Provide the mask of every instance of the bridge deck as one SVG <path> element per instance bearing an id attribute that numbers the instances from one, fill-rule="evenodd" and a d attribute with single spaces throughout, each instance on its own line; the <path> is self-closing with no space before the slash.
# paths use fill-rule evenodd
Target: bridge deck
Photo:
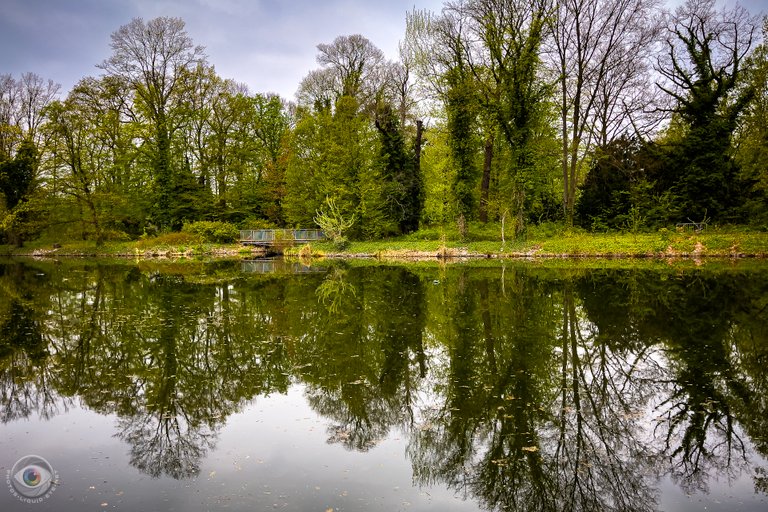
<path id="1" fill-rule="evenodd" d="M 271 246 L 289 243 L 306 243 L 316 241 L 325 240 L 326 238 L 322 230 L 310 229 L 264 229 L 260 230 L 240 230 L 240 243 L 246 245 Z"/>

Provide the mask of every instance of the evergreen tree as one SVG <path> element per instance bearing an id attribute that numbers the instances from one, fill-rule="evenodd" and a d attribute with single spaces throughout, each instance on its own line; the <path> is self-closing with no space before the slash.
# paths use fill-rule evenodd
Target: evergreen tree
<path id="1" fill-rule="evenodd" d="M 381 110 L 375 123 L 379 133 L 380 146 L 379 157 L 384 185 L 383 209 L 387 218 L 396 223 L 400 233 L 409 233 L 418 230 L 423 204 L 423 185 L 414 154 L 407 150 L 404 138 L 396 117 L 390 106 L 385 105 Z"/>
<path id="2" fill-rule="evenodd" d="M 17 206 L 21 201 L 27 197 L 32 188 L 38 161 L 38 152 L 34 143 L 29 140 L 25 140 L 20 145 L 14 158 L 0 163 L 0 190 L 4 194 L 6 208 L 11 210 Z"/>

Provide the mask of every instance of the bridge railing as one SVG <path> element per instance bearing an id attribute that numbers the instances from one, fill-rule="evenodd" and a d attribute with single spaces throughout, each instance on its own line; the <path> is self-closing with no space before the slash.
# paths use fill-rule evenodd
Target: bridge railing
<path id="1" fill-rule="evenodd" d="M 324 240 L 326 239 L 325 235 L 322 230 L 310 229 L 262 229 L 258 230 L 240 230 L 240 243 L 248 245 L 262 245 L 269 246 L 289 242 L 296 242 L 301 243 Z"/>

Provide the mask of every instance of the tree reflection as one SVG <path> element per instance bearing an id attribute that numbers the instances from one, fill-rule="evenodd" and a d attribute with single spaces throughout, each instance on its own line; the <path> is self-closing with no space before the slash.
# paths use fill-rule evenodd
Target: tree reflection
<path id="1" fill-rule="evenodd" d="M 614 295 L 614 309 L 631 303 L 636 307 L 626 308 L 622 330 L 634 332 L 633 337 L 656 349 L 657 355 L 653 360 L 662 362 L 663 367 L 653 381 L 656 386 L 653 433 L 659 442 L 661 454 L 670 462 L 666 470 L 688 491 L 705 490 L 712 475 L 734 477 L 747 468 L 750 450 L 744 434 L 748 432 L 758 453 L 768 455 L 762 432 L 766 432 L 765 379 L 763 371 L 755 372 L 756 366 L 765 361 L 767 344 L 764 329 L 766 323 L 765 298 L 768 291 L 765 280 L 738 273 L 716 276 L 698 272 L 670 276 L 661 282 L 648 276 L 629 275 L 617 280 L 615 275 L 592 274 L 589 288 Z M 597 302 L 595 292 L 584 301 L 591 304 L 590 313 L 603 309 Z M 612 322 L 610 330 L 623 322 Z"/>
<path id="2" fill-rule="evenodd" d="M 631 392 L 631 363 L 624 363 L 624 355 L 612 354 L 606 347 L 595 344 L 578 313 L 571 282 L 543 282 L 522 273 L 514 273 L 503 281 L 461 274 L 457 279 L 455 299 L 443 298 L 455 305 L 450 326 L 441 333 L 447 346 L 444 400 L 424 411 L 424 424 L 414 436 L 409 450 L 418 482 L 426 485 L 441 480 L 492 510 L 653 510 L 655 499 L 644 476 L 649 464 L 637 464 L 643 448 L 634 437 L 636 429 L 631 412 L 641 408 L 649 393 Z M 617 396 L 616 389 L 625 391 Z"/>
<path id="3" fill-rule="evenodd" d="M 643 511 L 656 509 L 655 478 L 671 474 L 686 489 L 704 489 L 711 476 L 736 475 L 750 468 L 758 492 L 768 488 L 757 454 L 768 456 L 768 376 L 768 282 L 760 272 L 564 270 L 512 265 L 511 269 L 460 266 L 432 268 L 334 263 L 327 275 L 277 276 L 241 275 L 220 264 L 203 272 L 187 267 L 37 263 L 0 265 L 0 392 L 2 421 L 7 422 L 37 414 L 47 418 L 75 398 L 97 413 L 117 415 L 117 436 L 129 446 L 131 464 L 152 477 L 187 478 L 199 474 L 202 459 L 213 449 L 225 419 L 262 395 L 285 392 L 293 384 L 302 385 L 309 405 L 328 422 L 328 441 L 349 450 L 367 451 L 395 431 L 405 437 L 416 484 L 445 485 L 489 510 L 618 510 Z"/>
<path id="4" fill-rule="evenodd" d="M 57 413 L 59 399 L 47 361 L 49 354 L 48 345 L 43 335 L 41 323 L 34 300 L 35 281 L 41 276 L 26 271 L 20 264 L 0 266 L 0 342 L 0 422 L 5 423 L 28 417 L 35 413 L 39 414 L 41 418 L 49 418 Z"/>
<path id="5" fill-rule="evenodd" d="M 380 268 L 361 273 L 334 269 L 318 288 L 319 313 L 308 328 L 309 336 L 304 337 L 297 356 L 302 363 L 302 377 L 308 383 L 307 400 L 314 410 L 333 421 L 329 429 L 328 443 L 339 443 L 348 449 L 365 451 L 376 445 L 396 425 L 405 426 L 412 421 L 412 408 L 415 392 L 426 371 L 422 336 L 425 317 L 423 285 L 419 278 L 404 268 L 385 269 Z M 329 300 L 329 290 L 334 290 L 333 300 Z"/>

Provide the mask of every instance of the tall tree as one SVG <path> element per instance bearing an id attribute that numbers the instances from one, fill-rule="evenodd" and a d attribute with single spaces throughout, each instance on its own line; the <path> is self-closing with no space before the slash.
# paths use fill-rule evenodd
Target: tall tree
<path id="1" fill-rule="evenodd" d="M 13 160 L 4 162 L 0 168 L 0 190 L 2 191 L 5 201 L 5 206 L 10 210 L 16 207 L 20 202 L 26 198 L 31 191 L 33 187 L 39 156 L 36 146 L 30 140 L 25 140 L 20 146 Z"/>
<path id="2" fill-rule="evenodd" d="M 768 197 L 768 16 L 764 16 L 763 20 L 762 33 L 762 42 L 753 52 L 745 69 L 745 83 L 754 90 L 754 96 L 745 109 L 743 122 L 738 132 L 738 141 L 737 161 L 741 167 L 742 176 L 755 184 L 754 188 L 757 196 L 749 213 L 753 223 L 764 223 L 768 220 L 768 209 L 765 202 Z"/>
<path id="3" fill-rule="evenodd" d="M 151 158 L 155 190 L 154 218 L 161 227 L 169 227 L 173 221 L 170 212 L 176 205 L 172 205 L 175 175 L 171 155 L 171 138 L 176 128 L 173 117 L 174 109 L 181 101 L 176 93 L 180 87 L 182 72 L 191 69 L 205 59 L 202 46 L 195 46 L 186 31 L 184 22 L 180 18 L 160 17 L 145 23 L 141 18 L 135 18 L 128 24 L 123 26 L 111 35 L 112 56 L 99 66 L 109 74 L 117 77 L 132 85 L 137 98 L 145 110 L 152 129 L 151 141 L 152 149 Z"/>
<path id="4" fill-rule="evenodd" d="M 543 121 L 549 90 L 541 75 L 540 49 L 544 35 L 545 20 L 550 11 L 549 1 L 523 2 L 516 0 L 473 0 L 467 4 L 467 14 L 472 21 L 471 29 L 477 41 L 468 61 L 480 90 L 480 103 L 503 137 L 511 156 L 506 170 L 512 183 L 510 194 L 505 203 L 511 203 L 517 217 L 516 229 L 523 229 L 526 198 L 534 192 L 534 159 L 533 142 Z M 488 130 L 491 136 L 486 138 L 483 190 L 487 190 L 493 147 L 493 130 Z"/>
<path id="5" fill-rule="evenodd" d="M 46 80 L 34 73 L 27 72 L 21 75 L 21 79 L 18 83 L 19 89 L 19 101 L 20 113 L 24 129 L 26 133 L 26 137 L 39 145 L 40 144 L 39 133 L 40 128 L 45 118 L 44 112 L 46 107 L 55 100 L 60 89 L 60 85 L 50 79 Z"/>
<path id="6" fill-rule="evenodd" d="M 55 100 L 61 87 L 51 79 L 46 80 L 34 73 L 28 72 L 22 74 L 18 80 L 11 75 L 0 75 L 0 160 L 12 157 L 15 150 L 24 139 L 30 140 L 37 146 L 43 145 L 40 135 L 40 129 L 45 119 L 45 110 L 48 105 Z"/>
<path id="7" fill-rule="evenodd" d="M 563 191 L 563 207 L 567 222 L 572 225 L 577 187 L 584 157 L 602 135 L 605 143 L 609 133 L 619 134 L 612 124 L 618 122 L 621 128 L 629 118 L 613 115 L 614 110 L 623 104 L 628 89 L 636 86 L 637 78 L 643 76 L 643 67 L 628 65 L 634 59 L 641 59 L 648 55 L 646 48 L 650 46 L 656 29 L 652 23 L 657 0 L 568 0 L 556 4 L 555 12 L 549 18 L 549 30 L 553 47 L 551 54 L 553 58 L 551 65 L 557 76 L 561 141 L 561 160 Z"/>
<path id="8" fill-rule="evenodd" d="M 397 224 L 398 230 L 402 233 L 409 233 L 418 230 L 423 204 L 423 185 L 417 167 L 416 157 L 407 149 L 395 112 L 388 105 L 383 107 L 377 117 L 375 124 L 380 136 L 380 157 L 382 168 L 382 177 L 384 181 L 383 208 L 386 216 Z"/>
<path id="9" fill-rule="evenodd" d="M 0 189 L 4 197 L 6 210 L 0 222 L 0 227 L 5 233 L 10 242 L 14 243 L 20 247 L 26 239 L 38 234 L 43 227 L 41 220 L 43 215 L 41 200 L 32 200 L 36 187 L 35 180 L 39 162 L 39 153 L 34 143 L 26 138 L 19 146 L 14 159 L 0 163 Z"/>
<path id="10" fill-rule="evenodd" d="M 714 0 L 688 0 L 675 11 L 669 31 L 666 59 L 661 61 L 658 70 L 668 81 L 659 85 L 675 102 L 674 112 L 682 122 L 685 130 L 681 141 L 672 147 L 670 162 L 667 171 L 669 183 L 678 197 L 680 216 L 699 220 L 708 217 L 721 220 L 735 220 L 739 217 L 736 208 L 745 193 L 744 185 L 738 178 L 738 171 L 733 159 L 732 137 L 739 117 L 755 94 L 755 88 L 748 84 L 742 87 L 744 61 L 750 52 L 758 25 L 757 20 L 740 7 L 716 11 Z"/>

